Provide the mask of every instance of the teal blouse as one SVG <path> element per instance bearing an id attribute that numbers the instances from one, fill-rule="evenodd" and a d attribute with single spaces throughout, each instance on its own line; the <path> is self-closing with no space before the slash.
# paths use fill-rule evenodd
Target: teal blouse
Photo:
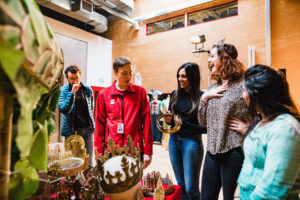
<path id="1" fill-rule="evenodd" d="M 300 193 L 300 124 L 295 118 L 287 114 L 282 114 L 264 126 L 259 127 L 259 124 L 251 131 L 245 139 L 243 146 L 245 157 L 242 169 L 238 181 L 240 188 L 240 200 L 259 200 L 266 199 L 271 200 L 276 199 L 293 199 L 298 200 L 298 193 Z"/>

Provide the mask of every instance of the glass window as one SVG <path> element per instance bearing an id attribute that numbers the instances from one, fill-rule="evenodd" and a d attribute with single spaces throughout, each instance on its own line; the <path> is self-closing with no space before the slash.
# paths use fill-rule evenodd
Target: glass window
<path id="1" fill-rule="evenodd" d="M 156 33 L 165 31 L 175 29 L 180 28 L 185 26 L 185 18 L 183 14 L 182 16 L 180 16 L 168 19 L 153 23 L 147 24 L 147 34 L 150 35 Z"/>
<path id="2" fill-rule="evenodd" d="M 230 16 L 234 16 L 238 14 L 237 6 L 237 2 L 234 2 L 211 8 L 195 12 L 191 13 L 188 14 L 189 24 L 190 25 L 192 25 L 210 21 L 222 18 L 225 18 Z"/>

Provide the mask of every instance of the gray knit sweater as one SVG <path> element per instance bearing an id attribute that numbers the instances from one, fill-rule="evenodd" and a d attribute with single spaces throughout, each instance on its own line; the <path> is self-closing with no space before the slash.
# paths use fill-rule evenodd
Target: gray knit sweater
<path id="1" fill-rule="evenodd" d="M 240 147 L 243 136 L 239 133 L 228 128 L 227 124 L 230 117 L 235 117 L 240 119 L 246 121 L 248 117 L 248 108 L 243 99 L 242 95 L 243 89 L 242 85 L 244 81 L 240 81 L 235 83 L 232 83 L 224 93 L 223 92 L 224 96 L 220 98 L 211 98 L 206 102 L 202 100 L 200 102 L 198 114 L 198 120 L 201 127 L 207 127 L 207 149 L 211 154 L 215 155 L 218 153 L 223 153 L 227 152 L 233 148 Z M 217 83 L 213 83 L 208 89 L 209 90 L 217 86 Z"/>

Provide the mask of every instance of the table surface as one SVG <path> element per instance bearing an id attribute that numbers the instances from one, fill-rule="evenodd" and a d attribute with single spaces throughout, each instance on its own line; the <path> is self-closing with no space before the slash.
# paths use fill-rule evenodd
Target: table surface
<path id="1" fill-rule="evenodd" d="M 181 190 L 179 185 L 173 185 L 175 191 L 171 194 L 167 196 L 165 196 L 164 200 L 181 200 Z M 145 200 L 153 200 L 153 197 L 145 197 Z M 107 197 L 105 197 L 105 200 L 109 200 L 109 198 Z M 167 186 L 167 185 L 163 185 L 165 189 Z"/>

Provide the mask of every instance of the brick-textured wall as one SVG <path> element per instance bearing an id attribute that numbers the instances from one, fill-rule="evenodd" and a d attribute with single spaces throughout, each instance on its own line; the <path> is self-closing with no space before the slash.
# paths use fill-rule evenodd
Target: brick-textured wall
<path id="1" fill-rule="evenodd" d="M 291 93 L 297 103 L 299 109 L 300 101 L 300 0 L 277 0 L 271 2 L 271 61 L 273 66 L 277 68 L 286 68 L 288 82 L 289 82 Z"/>
<path id="2" fill-rule="evenodd" d="M 136 67 L 136 71 L 141 73 L 143 86 L 148 91 L 152 88 L 160 88 L 164 92 L 169 92 L 177 87 L 176 74 L 178 67 L 185 62 L 193 61 L 199 64 L 202 78 L 201 85 L 202 88 L 207 88 L 208 83 L 207 54 L 191 54 L 195 47 L 188 42 L 192 36 L 205 34 L 207 42 L 204 47 L 209 48 L 219 40 L 225 38 L 227 42 L 236 45 L 239 52 L 239 58 L 247 67 L 248 59 L 248 45 L 256 46 L 256 61 L 259 63 L 265 63 L 265 5 L 263 0 L 238 0 L 238 16 L 231 17 L 214 21 L 173 30 L 148 36 L 146 36 L 146 24 L 164 19 L 173 16 L 177 16 L 184 13 L 190 12 L 221 2 L 230 2 L 224 0 L 198 6 L 148 20 L 140 23 L 140 29 L 136 31 L 125 21 L 119 21 L 111 26 L 109 30 L 105 35 L 113 41 L 113 59 L 122 55 L 130 57 Z M 154 1 L 140 0 L 136 2 L 136 10 L 134 14 L 136 16 L 150 12 L 162 7 L 173 6 L 165 2 L 175 2 L 171 1 L 152 0 Z M 177 4 L 186 0 L 176 0 Z"/>

